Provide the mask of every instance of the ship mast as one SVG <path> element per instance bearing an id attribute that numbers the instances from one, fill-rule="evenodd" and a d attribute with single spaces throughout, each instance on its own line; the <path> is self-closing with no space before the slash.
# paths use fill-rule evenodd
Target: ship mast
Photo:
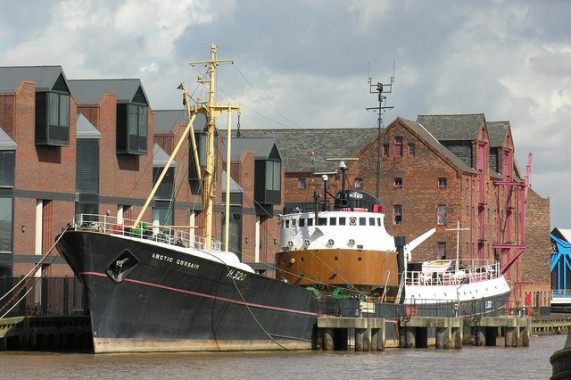
<path id="1" fill-rule="evenodd" d="M 234 110 L 239 110 L 239 106 L 231 104 L 219 105 L 215 103 L 215 73 L 216 69 L 220 63 L 233 63 L 234 59 L 217 59 L 217 45 L 212 44 L 211 49 L 211 56 L 210 60 L 190 62 L 190 66 L 207 65 L 207 72 L 208 80 L 198 79 L 202 83 L 209 83 L 208 102 L 205 104 L 195 106 L 194 113 L 204 113 L 206 117 L 206 124 L 205 128 L 206 136 L 206 166 L 204 172 L 204 178 L 202 190 L 202 198 L 205 215 L 205 229 L 204 233 L 205 241 L 205 249 L 210 251 L 212 243 L 212 223 L 213 219 L 212 210 L 212 201 L 214 196 L 215 184 L 215 180 L 214 176 L 216 164 L 215 145 L 215 141 L 216 119 L 222 112 Z M 227 136 L 229 141 L 231 136 Z"/>

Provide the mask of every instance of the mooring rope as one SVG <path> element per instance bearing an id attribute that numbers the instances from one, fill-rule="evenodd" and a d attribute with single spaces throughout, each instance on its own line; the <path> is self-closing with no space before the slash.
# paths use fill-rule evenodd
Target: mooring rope
<path id="1" fill-rule="evenodd" d="M 257 318 L 251 309 L 248 303 L 244 297 L 237 284 L 235 279 L 231 275 L 231 279 L 235 288 L 239 295 L 241 300 L 252 317 L 256 323 L 260 328 L 265 335 L 273 342 L 277 345 L 284 350 L 289 350 L 281 344 L 268 332 Z M 227 270 L 230 270 L 230 266 L 222 259 L 211 252 L 207 251 L 203 251 L 214 257 L 226 266 Z"/>

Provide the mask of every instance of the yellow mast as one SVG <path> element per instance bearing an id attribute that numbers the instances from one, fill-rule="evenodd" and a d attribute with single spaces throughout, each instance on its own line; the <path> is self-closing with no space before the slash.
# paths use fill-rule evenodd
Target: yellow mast
<path id="1" fill-rule="evenodd" d="M 211 60 L 191 62 L 190 66 L 203 65 L 208 65 L 207 73 L 209 86 L 209 96 L 207 104 L 202 106 L 198 105 L 196 109 L 196 113 L 200 109 L 206 113 L 207 122 L 205 127 L 206 137 L 206 167 L 204 173 L 204 178 L 202 192 L 202 197 L 205 215 L 205 227 L 204 232 L 205 236 L 205 249 L 211 249 L 212 237 L 212 200 L 214 196 L 214 175 L 216 164 L 216 159 L 214 141 L 214 135 L 216 127 L 216 117 L 224 111 L 238 110 L 239 106 L 230 104 L 222 105 L 215 104 L 215 71 L 219 63 L 233 63 L 233 59 L 217 59 L 217 45 L 212 44 L 211 49 Z"/>

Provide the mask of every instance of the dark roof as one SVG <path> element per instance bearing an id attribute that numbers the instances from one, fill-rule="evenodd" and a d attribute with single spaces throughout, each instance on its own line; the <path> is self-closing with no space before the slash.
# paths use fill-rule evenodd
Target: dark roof
<path id="1" fill-rule="evenodd" d="M 551 235 L 555 236 L 555 237 L 565 241 L 569 243 L 571 243 L 571 229 L 563 229 L 555 227 L 551 232 Z"/>
<path id="2" fill-rule="evenodd" d="M 417 121 L 439 141 L 472 141 L 477 139 L 480 128 L 485 119 L 484 114 L 457 114 L 455 115 L 418 115 Z"/>
<path id="3" fill-rule="evenodd" d="M 233 138 L 231 148 L 231 160 L 234 162 L 239 160 L 244 151 L 251 151 L 255 153 L 255 159 L 268 159 L 273 150 L 276 145 L 276 142 L 274 138 L 261 138 L 241 137 L 239 138 Z M 227 138 L 223 138 L 223 143 L 224 149 L 226 149 L 227 143 Z"/>
<path id="4" fill-rule="evenodd" d="M 509 121 L 497 121 L 493 122 L 487 122 L 488 132 L 490 140 L 490 147 L 494 148 L 498 147 L 502 147 L 506 135 L 509 129 L 510 125 Z"/>
<path id="5" fill-rule="evenodd" d="M 153 110 L 154 118 L 154 133 L 168 133 L 172 131 L 175 126 L 182 124 L 187 124 L 188 120 L 186 112 L 183 110 Z"/>
<path id="6" fill-rule="evenodd" d="M 88 79 L 86 80 L 68 80 L 68 84 L 71 94 L 80 105 L 90 105 L 97 104 L 105 93 L 115 94 L 117 98 L 117 103 L 131 103 L 140 88 L 148 105 L 148 98 L 145 93 L 140 79 Z"/>
<path id="7" fill-rule="evenodd" d="M 438 141 L 434 135 L 425 128 L 424 124 L 418 122 L 405 119 L 399 117 L 397 119 L 404 123 L 409 129 L 420 137 L 427 145 L 431 147 L 438 152 L 443 156 L 452 164 L 463 171 L 468 172 L 475 173 L 475 170 L 468 165 L 462 160 L 457 156 L 451 152 Z"/>
<path id="8" fill-rule="evenodd" d="M 83 114 L 79 113 L 77 115 L 77 130 L 76 135 L 78 139 L 100 139 L 101 134 L 87 119 Z"/>
<path id="9" fill-rule="evenodd" d="M 287 172 L 309 172 L 336 171 L 338 167 L 338 162 L 325 161 L 328 158 L 355 157 L 360 150 L 378 136 L 378 128 L 344 128 L 342 129 L 240 129 L 241 137 L 274 138 Z M 313 158 L 314 165 L 312 165 L 311 152 L 315 154 Z"/>
<path id="10" fill-rule="evenodd" d="M 30 81 L 36 83 L 36 90 L 40 92 L 51 90 L 61 74 L 66 82 L 67 82 L 61 66 L 21 66 L 19 67 L 0 67 L 0 93 L 9 93 L 15 91 L 22 81 Z"/>
<path id="11" fill-rule="evenodd" d="M 8 135 L 5 131 L 0 128 L 0 151 L 5 150 L 16 150 L 17 146 L 17 145 Z"/>

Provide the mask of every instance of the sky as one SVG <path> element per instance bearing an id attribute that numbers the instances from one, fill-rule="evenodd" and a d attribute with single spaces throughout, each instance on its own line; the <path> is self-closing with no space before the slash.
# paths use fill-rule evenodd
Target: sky
<path id="1" fill-rule="evenodd" d="M 384 105 L 394 107 L 383 114 L 383 126 L 389 125 L 397 116 L 412 120 L 423 114 L 462 114 L 483 113 L 488 121 L 510 121 L 518 164 L 525 171 L 529 152 L 533 154 L 530 181 L 533 191 L 551 200 L 551 228 L 571 228 L 571 151 L 568 146 L 571 141 L 571 1 L 563 0 L 254 0 L 65 0 L 0 0 L 0 66 L 61 65 L 68 79 L 103 79 L 140 78 L 153 110 L 182 109 L 181 94 L 177 87 L 183 81 L 194 98 L 206 99 L 206 94 L 194 84 L 203 67 L 190 67 L 189 62 L 208 59 L 211 45 L 218 44 L 218 58 L 234 58 L 234 64 L 221 64 L 217 73 L 217 101 L 240 103 L 240 128 L 370 128 L 378 126 L 377 114 L 365 108 L 378 106 L 377 95 L 371 93 L 370 83 L 394 83 Z"/>

